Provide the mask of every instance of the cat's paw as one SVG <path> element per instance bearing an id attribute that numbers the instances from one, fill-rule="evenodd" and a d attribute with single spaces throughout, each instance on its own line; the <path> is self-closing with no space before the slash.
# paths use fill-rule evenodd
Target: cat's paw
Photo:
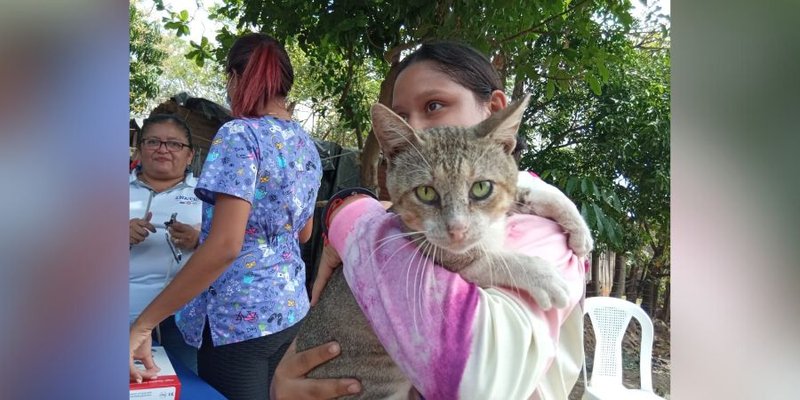
<path id="1" fill-rule="evenodd" d="M 587 225 L 581 220 L 582 223 L 574 225 L 575 229 L 572 230 L 566 229 L 569 236 L 568 244 L 573 253 L 580 258 L 586 257 L 593 249 L 593 240 L 591 234 Z"/>
<path id="2" fill-rule="evenodd" d="M 538 285 L 529 288 L 530 293 L 541 309 L 546 311 L 552 308 L 563 308 L 567 306 L 569 301 L 569 291 L 566 282 L 557 274 L 553 274 L 551 277 L 545 280 Z"/>
<path id="3" fill-rule="evenodd" d="M 529 281 L 526 289 L 542 310 L 548 310 L 552 308 L 562 308 L 567 306 L 569 301 L 569 289 L 567 283 L 560 275 L 555 266 L 538 257 L 533 257 L 534 262 L 529 265 L 533 268 L 532 279 Z"/>
<path id="4" fill-rule="evenodd" d="M 512 211 L 517 213 L 538 215 L 555 221 L 565 230 L 568 236 L 568 247 L 580 258 L 586 257 L 593 248 L 593 241 L 589 227 L 573 202 L 564 194 L 554 187 L 539 179 L 535 179 L 526 174 L 520 173 L 515 204 Z"/>
<path id="5" fill-rule="evenodd" d="M 536 211 L 534 205 L 535 194 L 533 190 L 527 187 L 518 187 L 516 195 L 515 202 L 512 207 L 511 211 L 512 213 L 527 214 L 532 214 L 536 215 Z"/>

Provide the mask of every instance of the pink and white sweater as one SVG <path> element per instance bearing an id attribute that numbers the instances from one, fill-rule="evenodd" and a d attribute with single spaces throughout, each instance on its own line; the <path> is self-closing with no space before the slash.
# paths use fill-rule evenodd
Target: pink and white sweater
<path id="1" fill-rule="evenodd" d="M 552 260 L 570 286 L 570 305 L 564 309 L 542 311 L 528 296 L 519 296 L 516 291 L 497 288 L 482 289 L 420 256 L 413 244 L 403 238 L 386 240 L 402 232 L 398 217 L 385 211 L 379 202 L 365 197 L 344 206 L 330 225 L 330 241 L 344 261 L 344 274 L 359 304 L 387 351 L 425 399 L 561 399 L 567 398 L 578 377 L 583 357 L 583 317 L 579 304 L 584 288 L 584 263 L 569 250 L 563 230 L 553 221 L 530 215 L 516 215 L 509 218 L 505 246 L 511 250 Z"/>

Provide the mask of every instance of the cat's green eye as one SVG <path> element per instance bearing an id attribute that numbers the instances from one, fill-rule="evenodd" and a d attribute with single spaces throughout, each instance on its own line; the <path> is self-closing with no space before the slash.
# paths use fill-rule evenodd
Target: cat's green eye
<path id="1" fill-rule="evenodd" d="M 487 198 L 492 192 L 493 186 L 491 181 L 486 180 L 484 181 L 475 182 L 472 186 L 470 192 L 471 197 L 476 200 L 482 200 Z"/>
<path id="2" fill-rule="evenodd" d="M 423 202 L 428 204 L 436 202 L 439 198 L 438 194 L 434 188 L 430 186 L 420 186 L 415 189 L 415 193 L 419 200 Z"/>

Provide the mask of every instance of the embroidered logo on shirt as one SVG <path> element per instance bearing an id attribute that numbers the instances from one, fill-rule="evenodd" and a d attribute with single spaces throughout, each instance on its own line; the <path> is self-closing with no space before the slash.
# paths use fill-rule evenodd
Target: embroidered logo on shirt
<path id="1" fill-rule="evenodd" d="M 197 197 L 181 195 L 176 195 L 175 200 L 180 204 L 189 205 L 193 205 L 199 203 L 199 199 Z"/>

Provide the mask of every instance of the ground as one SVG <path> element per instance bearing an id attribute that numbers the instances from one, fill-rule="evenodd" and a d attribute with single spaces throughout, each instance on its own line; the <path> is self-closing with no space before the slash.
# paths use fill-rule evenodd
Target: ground
<path id="1" fill-rule="evenodd" d="M 652 380 L 655 393 L 666 399 L 670 399 L 670 330 L 669 325 L 659 320 L 654 320 L 654 338 L 652 362 Z M 629 326 L 623 339 L 623 385 L 629 388 L 640 388 L 639 371 L 640 327 L 636 322 L 632 321 Z M 587 360 L 587 372 L 590 377 L 595 342 L 590 320 L 586 315 L 585 324 L 585 348 Z M 583 380 L 580 376 L 577 383 L 568 400 L 580 400 L 583 393 Z"/>

